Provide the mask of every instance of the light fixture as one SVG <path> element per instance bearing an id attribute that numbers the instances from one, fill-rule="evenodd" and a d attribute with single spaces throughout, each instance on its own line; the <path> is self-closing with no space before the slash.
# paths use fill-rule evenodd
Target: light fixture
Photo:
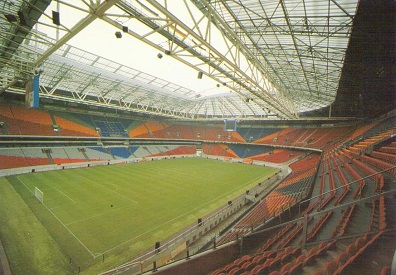
<path id="1" fill-rule="evenodd" d="M 53 24 L 58 25 L 56 26 L 60 26 L 60 13 L 56 11 L 52 11 L 52 20 Z"/>
<path id="2" fill-rule="evenodd" d="M 116 38 L 122 38 L 122 33 L 118 31 L 116 32 L 115 33 Z"/>

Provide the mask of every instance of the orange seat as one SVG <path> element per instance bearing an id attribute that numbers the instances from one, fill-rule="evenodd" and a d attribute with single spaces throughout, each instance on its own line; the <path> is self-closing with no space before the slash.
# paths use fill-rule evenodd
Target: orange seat
<path id="1" fill-rule="evenodd" d="M 292 263 L 288 263 L 286 264 L 281 268 L 280 273 L 281 274 L 286 274 L 288 273 L 290 269 L 293 265 Z"/>
<path id="2" fill-rule="evenodd" d="M 288 272 L 289 275 L 300 274 L 303 268 L 303 266 L 302 262 L 297 262 L 293 264 L 290 268 Z"/>
<path id="3" fill-rule="evenodd" d="M 301 255 L 297 257 L 296 262 L 297 263 L 303 263 L 305 258 L 306 258 L 306 255 L 305 254 L 301 254 Z"/>
<path id="4" fill-rule="evenodd" d="M 343 264 L 347 261 L 350 256 L 346 251 L 344 251 L 339 254 L 338 255 L 336 258 L 336 263 L 337 261 L 338 265 L 342 265 Z"/>
<path id="5" fill-rule="evenodd" d="M 267 274 L 269 270 L 269 264 L 263 264 L 265 265 L 256 266 L 251 272 L 252 275 L 257 274 Z"/>
<path id="6" fill-rule="evenodd" d="M 323 272 L 324 275 L 333 275 L 337 269 L 338 267 L 337 263 L 336 262 L 336 261 L 331 260 L 333 261 L 328 262 L 324 267 Z"/>
<path id="7" fill-rule="evenodd" d="M 389 266 L 385 266 L 381 269 L 380 274 L 381 275 L 391 275 L 391 267 Z"/>
<path id="8" fill-rule="evenodd" d="M 345 249 L 347 250 L 345 250 L 348 255 L 348 256 L 352 256 L 352 255 L 356 254 L 357 249 L 355 244 L 351 244 Z"/>

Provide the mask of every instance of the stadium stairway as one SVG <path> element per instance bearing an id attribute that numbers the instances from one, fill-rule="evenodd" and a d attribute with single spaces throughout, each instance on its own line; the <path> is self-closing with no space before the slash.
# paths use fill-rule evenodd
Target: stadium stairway
<path id="1" fill-rule="evenodd" d="M 85 148 L 82 148 L 78 150 L 83 154 L 83 155 L 87 161 L 91 161 L 91 160 L 86 153 Z"/>

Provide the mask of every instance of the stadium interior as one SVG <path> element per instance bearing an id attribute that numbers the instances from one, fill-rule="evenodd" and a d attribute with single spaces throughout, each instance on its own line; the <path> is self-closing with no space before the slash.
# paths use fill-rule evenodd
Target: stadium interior
<path id="1" fill-rule="evenodd" d="M 155 161 L 177 158 L 202 158 L 276 168 L 281 171 L 256 187 L 255 193 L 248 191 L 226 205 L 224 210 L 200 218 L 187 228 L 151 245 L 152 249 L 121 264 L 102 270 L 100 274 L 305 274 L 396 274 L 396 2 L 392 0 L 289 0 L 270 1 L 250 0 L 203 0 L 179 1 L 141 0 L 53 1 L 48 0 L 2 0 L 0 8 L 0 178 L 42 172 Z M 146 47 L 154 50 L 153 59 L 159 64 L 171 59 L 192 71 L 193 81 L 210 80 L 214 90 L 227 91 L 207 94 L 176 82 L 98 54 L 73 41 L 96 21 L 104 22 L 112 31 L 111 41 L 139 41 Z M 0 275 L 16 274 L 14 259 L 7 255 L 8 245 L 1 232 L 8 224 L 0 218 Z M 65 13 L 74 15 L 73 20 L 67 20 Z M 74 274 L 85 273 L 78 267 Z M 51 266 L 44 262 L 36 265 Z"/>

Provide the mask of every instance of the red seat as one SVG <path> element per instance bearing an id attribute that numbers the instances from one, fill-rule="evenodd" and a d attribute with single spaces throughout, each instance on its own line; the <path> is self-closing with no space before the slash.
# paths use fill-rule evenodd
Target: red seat
<path id="1" fill-rule="evenodd" d="M 300 255 L 301 253 L 301 247 L 300 247 L 293 249 L 292 252 L 293 257 L 296 257 Z"/>
<path id="2" fill-rule="evenodd" d="M 367 233 L 363 235 L 362 240 L 363 238 L 363 243 L 365 243 L 370 239 L 370 235 Z"/>
<path id="3" fill-rule="evenodd" d="M 237 267 L 235 263 L 232 263 L 223 268 L 224 271 L 229 272 L 236 267 Z"/>
<path id="4" fill-rule="evenodd" d="M 385 266 L 381 269 L 380 274 L 381 275 L 391 275 L 391 267 L 389 266 Z"/>
<path id="5" fill-rule="evenodd" d="M 288 273 L 290 269 L 293 265 L 292 263 L 288 263 L 282 267 L 280 271 L 280 274 L 288 274 Z"/>
<path id="6" fill-rule="evenodd" d="M 251 272 L 252 275 L 257 274 L 267 274 L 269 270 L 269 264 L 263 264 L 265 265 L 256 266 Z"/>
<path id="7" fill-rule="evenodd" d="M 352 244 L 348 245 L 348 246 L 345 251 L 346 251 L 349 256 L 352 256 L 356 254 L 357 250 L 356 246 L 355 244 Z"/>
<path id="8" fill-rule="evenodd" d="M 344 251 L 339 254 L 338 255 L 336 258 L 337 265 L 341 265 L 345 263 L 349 258 L 350 254 L 349 256 L 348 253 L 345 251 Z"/>
<path id="9" fill-rule="evenodd" d="M 316 257 L 317 256 L 311 255 L 307 255 L 304 260 L 303 262 L 303 266 L 309 265 L 313 262 L 315 261 Z"/>
<path id="10" fill-rule="evenodd" d="M 301 255 L 297 257 L 296 262 L 297 263 L 303 263 L 306 257 L 306 255 L 305 254 L 301 254 Z"/>
<path id="11" fill-rule="evenodd" d="M 316 255 L 319 250 L 319 246 L 314 246 L 316 247 L 311 248 L 308 253 L 308 254 L 312 255 Z"/>
<path id="12" fill-rule="evenodd" d="M 249 259 L 245 258 L 240 261 L 239 262 L 237 265 L 238 267 L 242 267 L 245 263 L 250 262 L 250 256 Z"/>
<path id="13" fill-rule="evenodd" d="M 328 248 L 328 244 L 325 242 L 323 242 L 319 244 L 319 248 L 316 254 L 316 255 L 320 256 L 318 255 L 322 255 L 325 254 Z"/>
<path id="14" fill-rule="evenodd" d="M 237 268 L 235 269 L 234 269 L 228 274 L 233 275 L 241 275 L 245 270 L 242 268 Z"/>
<path id="15" fill-rule="evenodd" d="M 273 269 L 279 268 L 281 264 L 281 258 L 278 258 L 278 257 L 274 259 L 270 264 L 270 268 Z"/>
<path id="16" fill-rule="evenodd" d="M 268 259 L 267 255 L 263 255 L 265 254 L 261 255 L 261 257 L 255 262 L 260 265 L 265 263 Z"/>
<path id="17" fill-rule="evenodd" d="M 283 255 L 281 258 L 281 263 L 284 264 L 290 261 L 292 257 L 292 253 L 290 253 Z"/>
<path id="18" fill-rule="evenodd" d="M 289 253 L 293 251 L 293 248 L 289 246 L 284 250 L 285 253 Z"/>
<path id="19" fill-rule="evenodd" d="M 239 267 L 235 267 L 229 271 L 228 274 L 232 275 L 236 274 L 237 270 L 238 272 L 240 268 Z"/>
<path id="20" fill-rule="evenodd" d="M 258 274 L 259 270 L 261 270 L 262 266 L 260 265 L 258 265 L 254 267 L 250 272 L 250 274 Z"/>
<path id="21" fill-rule="evenodd" d="M 301 273 L 303 268 L 303 264 L 302 262 L 298 262 L 296 261 L 290 268 L 288 274 L 291 275 L 299 274 Z"/>
<path id="22" fill-rule="evenodd" d="M 238 265 L 241 264 L 242 264 L 251 258 L 251 256 L 247 255 L 246 255 L 242 256 L 242 257 L 235 260 L 234 263 Z"/>
<path id="23" fill-rule="evenodd" d="M 362 246 L 363 246 L 365 242 L 364 243 L 363 237 L 359 237 L 361 238 L 357 238 L 354 243 L 356 248 L 357 248 L 358 251 Z"/>
<path id="24" fill-rule="evenodd" d="M 333 261 L 328 262 L 324 267 L 323 272 L 324 275 L 333 275 L 336 270 L 337 270 L 338 266 L 336 262 L 336 261 L 331 260 Z"/>
<path id="25" fill-rule="evenodd" d="M 242 267 L 242 269 L 243 267 L 245 271 L 248 271 L 252 269 L 256 266 L 256 263 L 250 262 L 245 263 Z"/>
<path id="26" fill-rule="evenodd" d="M 254 256 L 252 260 L 253 263 L 257 263 L 262 257 L 262 255 L 256 255 L 258 256 Z"/>
<path id="27" fill-rule="evenodd" d="M 328 248 L 325 250 L 329 250 L 337 248 L 336 247 L 336 241 L 334 240 L 328 243 L 327 243 L 326 247 Z"/>
<path id="28" fill-rule="evenodd" d="M 274 251 L 268 251 L 267 254 L 267 258 L 274 258 L 276 254 L 276 252 Z"/>

